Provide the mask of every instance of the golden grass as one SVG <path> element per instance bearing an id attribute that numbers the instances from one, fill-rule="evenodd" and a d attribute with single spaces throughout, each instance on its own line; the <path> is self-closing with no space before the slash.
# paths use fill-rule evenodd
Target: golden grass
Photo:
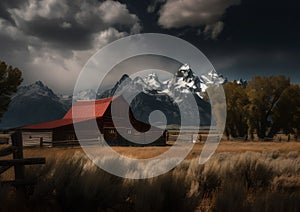
<path id="1" fill-rule="evenodd" d="M 97 167 L 77 148 L 57 148 L 52 155 L 48 153 L 49 160 L 46 165 L 40 167 L 36 166 L 27 168 L 26 176 L 30 179 L 36 179 L 37 183 L 30 191 L 28 202 L 18 202 L 21 211 L 40 211 L 46 209 L 50 211 L 183 211 L 274 211 L 282 212 L 287 211 L 299 211 L 300 207 L 300 154 L 295 148 L 296 143 L 285 144 L 293 146 L 293 152 L 288 148 L 278 152 L 279 144 L 275 149 L 271 148 L 269 143 L 265 143 L 266 147 L 269 151 L 256 151 L 238 152 L 217 152 L 205 165 L 199 165 L 197 158 L 184 161 L 171 171 L 161 176 L 143 180 L 131 180 L 116 177 L 105 172 Z M 9 200 L 15 200 L 14 196 L 7 198 L 7 192 L 4 188 L 0 189 L 0 210 L 7 211 L 16 204 L 13 202 L 7 206 L 2 205 Z M 42 153 L 48 149 L 37 149 L 26 149 L 25 152 L 33 154 Z M 141 149 L 136 147 L 113 147 L 122 149 Z M 108 158 L 107 162 L 114 166 L 115 161 Z M 155 151 L 157 147 L 149 147 L 150 151 Z M 162 166 L 166 163 L 158 162 L 156 166 Z M 144 171 L 150 168 L 143 166 Z M 230 146 L 230 143 L 220 145 Z"/>
<path id="2" fill-rule="evenodd" d="M 216 151 L 218 153 L 223 152 L 240 153 L 249 151 L 256 152 L 279 152 L 283 154 L 287 154 L 292 151 L 300 151 L 300 142 L 281 142 L 283 143 L 275 142 L 221 142 L 218 147 Z M 42 148 L 37 147 L 35 148 L 24 148 L 24 157 L 44 157 L 49 158 L 53 157 L 57 158 L 66 157 L 70 157 L 78 151 L 82 152 L 83 150 L 79 147 L 56 147 L 50 148 L 46 147 Z M 168 150 L 171 146 L 165 146 L 133 147 L 124 147 L 116 146 L 111 148 L 123 155 L 134 158 L 150 158 L 159 155 Z M 194 147 L 190 153 L 187 158 L 188 159 L 199 157 L 204 145 L 203 143 L 196 143 Z"/>
<path id="3" fill-rule="evenodd" d="M 222 141 L 217 148 L 216 153 L 220 153 L 227 152 L 234 154 L 242 153 L 246 152 L 271 153 L 282 154 L 287 155 L 292 152 L 300 152 L 300 142 L 232 142 Z M 24 158 L 37 157 L 45 157 L 47 162 L 53 159 L 62 161 L 73 157 L 77 153 L 83 153 L 83 149 L 79 146 L 74 147 L 52 147 L 54 148 L 47 147 L 39 148 L 41 147 L 24 148 Z M 114 146 L 113 149 L 120 154 L 128 157 L 135 158 L 144 159 L 154 157 L 159 155 L 168 150 L 171 146 L 164 146 L 134 147 Z M 197 143 L 187 157 L 186 160 L 197 158 L 199 157 L 204 145 L 203 143 Z M 1 175 L 1 178 L 7 180 L 14 180 L 14 172 L 13 167 Z M 12 159 L 12 155 L 8 155 L 10 156 L 0 157 L 0 159 Z M 6 147 L 9 145 L 0 145 L 0 149 Z M 102 152 L 99 150 L 99 154 Z"/>

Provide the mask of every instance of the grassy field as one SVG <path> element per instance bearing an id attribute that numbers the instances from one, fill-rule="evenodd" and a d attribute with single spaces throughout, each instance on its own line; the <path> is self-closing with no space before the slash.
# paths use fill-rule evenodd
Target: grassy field
<path id="1" fill-rule="evenodd" d="M 224 141 L 219 144 L 215 154 L 227 152 L 235 154 L 244 153 L 249 151 L 253 152 L 279 154 L 283 154 L 285 155 L 291 152 L 300 152 L 300 142 L 230 142 Z M 51 148 L 47 147 L 39 148 L 41 147 L 37 147 L 29 148 L 31 147 L 24 148 L 24 158 L 33 157 L 45 157 L 47 161 L 55 159 L 58 160 L 64 160 L 73 157 L 77 153 L 84 153 L 80 146 L 76 146 L 72 147 L 55 147 Z M 171 146 L 166 146 L 162 147 L 160 146 L 138 147 L 120 147 L 116 146 L 111 148 L 122 155 L 132 158 L 145 159 L 157 156 L 168 150 Z M 197 143 L 189 154 L 186 158 L 186 160 L 194 159 L 199 157 L 205 143 Z M 2 175 L 2 179 L 7 179 L 5 180 L 13 179 L 13 169 L 11 169 Z M 11 155 L 6 157 L 1 157 L 1 159 L 8 159 L 13 157 Z M 0 149 L 5 147 L 8 145 L 0 145 Z M 99 150 L 100 155 L 101 150 Z"/>
<path id="2" fill-rule="evenodd" d="M 145 180 L 132 180 L 124 179 L 110 175 L 92 164 L 85 155 L 80 147 L 56 148 L 25 148 L 24 157 L 46 157 L 47 165 L 33 166 L 26 169 L 26 177 L 37 180 L 36 186 L 27 188 L 28 197 L 15 204 L 17 195 L 12 188 L 0 187 L 0 211 L 250 211 L 299 211 L 300 207 L 300 143 L 292 142 L 221 142 L 216 152 L 210 160 L 204 165 L 199 165 L 197 160 L 204 144 L 196 144 L 186 160 L 171 171 L 161 176 Z M 126 156 L 137 158 L 149 158 L 164 152 L 170 147 L 113 147 L 113 149 Z M 12 169 L 1 178 L 9 178 L 13 177 Z M 163 166 L 159 162 L 156 166 Z"/>
<path id="3" fill-rule="evenodd" d="M 300 142 L 244 142 L 221 142 L 218 147 L 216 151 L 217 153 L 224 152 L 241 153 L 249 151 L 258 152 L 278 152 L 286 154 L 292 151 L 300 151 Z M 33 157 L 31 156 L 40 157 L 44 157 L 49 158 L 54 157 L 56 158 L 73 156 L 72 155 L 77 151 L 83 152 L 82 151 L 81 147 L 62 147 L 50 148 L 44 147 L 46 148 L 25 148 L 24 153 L 24 157 Z M 164 152 L 170 148 L 170 146 L 160 147 L 151 146 L 149 147 L 112 147 L 114 150 L 123 155 L 134 158 L 150 158 L 158 155 Z M 203 143 L 196 143 L 193 149 L 188 156 L 187 159 L 191 159 L 199 156 L 201 152 L 204 145 Z"/>

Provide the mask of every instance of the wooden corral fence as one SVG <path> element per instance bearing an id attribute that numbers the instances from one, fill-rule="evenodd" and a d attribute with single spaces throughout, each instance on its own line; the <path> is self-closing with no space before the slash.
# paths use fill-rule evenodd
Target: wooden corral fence
<path id="1" fill-rule="evenodd" d="M 79 144 L 78 140 L 71 140 L 55 141 L 44 141 L 41 137 L 40 142 L 40 147 L 48 146 L 53 147 L 58 147 L 75 146 L 79 146 Z"/>
<path id="2" fill-rule="evenodd" d="M 66 147 L 70 146 L 71 147 L 75 146 L 79 146 L 80 144 L 78 140 L 71 140 L 53 141 L 44 141 L 42 137 L 40 140 L 40 147 L 45 147 L 43 146 L 50 147 Z M 86 145 L 96 144 L 94 143 L 97 142 L 102 141 L 98 139 L 100 138 L 95 138 L 91 139 L 84 139 L 80 140 L 85 142 L 85 146 Z"/>
<path id="3" fill-rule="evenodd" d="M 0 133 L 0 144 L 8 144 L 10 140 L 10 135 L 8 134 L 4 134 Z"/>
<path id="4" fill-rule="evenodd" d="M 179 134 L 181 134 L 181 139 L 182 141 L 193 142 L 205 142 L 209 133 L 209 130 L 199 130 L 198 133 L 195 134 L 195 132 L 191 130 L 184 130 L 180 132 L 180 130 L 168 130 L 167 133 L 167 141 L 176 141 L 178 138 Z"/>
<path id="5" fill-rule="evenodd" d="M 6 156 L 12 154 L 13 158 L 14 159 L 10 159 L 0 160 L 0 175 L 12 167 L 14 167 L 14 169 L 15 179 L 11 181 L 0 181 L 1 184 L 6 184 L 16 186 L 16 188 L 21 188 L 25 186 L 26 185 L 34 184 L 34 182 L 26 181 L 25 174 L 25 165 L 44 164 L 45 164 L 45 158 L 24 158 L 23 155 L 23 150 L 22 135 L 20 131 L 17 131 L 11 135 L 12 145 L 1 150 L 0 151 L 0 157 Z"/>

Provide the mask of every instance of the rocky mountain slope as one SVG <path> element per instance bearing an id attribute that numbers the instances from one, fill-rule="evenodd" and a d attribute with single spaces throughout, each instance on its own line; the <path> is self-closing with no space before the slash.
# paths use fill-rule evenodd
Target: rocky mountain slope
<path id="1" fill-rule="evenodd" d="M 66 113 L 67 109 L 66 105 L 62 102 L 60 97 L 56 95 L 53 91 L 41 82 L 37 81 L 36 83 L 26 86 L 21 86 L 16 94 L 12 99 L 7 112 L 4 115 L 0 123 L 0 128 L 11 128 L 25 125 L 54 120 L 62 117 Z"/>

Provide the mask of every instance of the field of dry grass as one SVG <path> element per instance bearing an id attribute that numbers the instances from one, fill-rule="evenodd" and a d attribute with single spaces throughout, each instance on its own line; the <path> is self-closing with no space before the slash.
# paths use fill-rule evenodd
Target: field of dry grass
<path id="1" fill-rule="evenodd" d="M 218 147 L 216 151 L 217 153 L 224 152 L 241 153 L 249 151 L 258 152 L 277 152 L 281 153 L 286 154 L 292 151 L 300 151 L 300 142 L 221 142 Z M 76 151 L 82 151 L 81 147 L 63 147 L 49 148 L 45 147 L 43 148 L 25 148 L 24 153 L 24 157 L 44 157 L 48 158 L 55 157 L 55 158 L 66 157 L 72 156 Z M 171 146 L 166 146 L 162 147 L 158 146 L 142 147 L 120 147 L 116 146 L 111 148 L 123 155 L 134 158 L 150 158 L 158 155 L 168 150 Z M 199 156 L 201 152 L 204 145 L 203 143 L 197 143 L 192 150 L 186 159 L 191 159 Z"/>
<path id="2" fill-rule="evenodd" d="M 0 187 L 0 211 L 59 211 L 203 211 L 299 211 L 300 207 L 300 143 L 292 142 L 221 142 L 216 152 L 210 160 L 204 165 L 199 165 L 197 158 L 203 148 L 203 144 L 196 144 L 187 159 L 171 171 L 161 176 L 145 180 L 132 180 L 124 179 L 110 175 L 92 164 L 87 158 L 80 147 L 56 148 L 25 148 L 24 157 L 46 157 L 46 165 L 27 167 L 26 172 L 27 178 L 37 180 L 36 186 L 27 188 L 28 197 L 25 202 L 21 202 L 16 206 L 14 202 L 15 194 L 10 188 Z M 127 156 L 138 158 L 148 158 L 161 153 L 171 147 L 113 147 L 113 149 Z M 8 173 L 5 177 L 14 177 Z M 159 162 L 156 166 L 164 166 Z"/>
<path id="3" fill-rule="evenodd" d="M 193 211 L 295 211 L 299 211 L 300 205 L 300 156 L 298 151 L 283 154 L 276 152 L 259 152 L 233 153 L 223 152 L 215 154 L 205 165 L 199 165 L 197 159 L 186 160 L 173 170 L 161 176 L 145 180 L 127 180 L 113 176 L 92 165 L 84 155 L 78 151 L 67 159 L 60 158 L 48 161 L 45 166 L 28 168 L 26 174 L 29 179 L 37 179 L 37 185 L 27 191 L 29 196 L 26 202 L 18 202 L 18 206 L 10 198 L 14 199 L 14 192 L 7 188 L 0 188 L 0 211 L 14 211 L 15 207 L 24 211 L 72 211 Z M 158 162 L 157 166 L 163 165 Z"/>
<path id="4" fill-rule="evenodd" d="M 268 153 L 274 153 L 287 154 L 296 151 L 300 152 L 300 142 L 233 142 L 221 141 L 215 153 L 229 152 L 234 154 L 247 152 L 249 151 L 253 152 Z M 24 148 L 24 158 L 33 157 L 45 157 L 46 161 L 54 158 L 58 160 L 64 160 L 70 158 L 77 152 L 83 153 L 82 147 L 78 146 L 72 147 L 55 147 L 51 148 L 47 147 L 39 148 L 41 147 Z M 126 147 L 116 146 L 112 149 L 120 154 L 128 157 L 141 159 L 145 159 L 157 156 L 168 150 L 171 146 L 166 146 L 162 147 L 160 146 L 138 147 Z M 201 152 L 204 145 L 203 143 L 197 143 L 189 154 L 186 159 L 193 159 L 199 157 Z M 13 170 L 11 169 L 3 174 L 1 178 L 8 179 L 13 179 Z M 2 157 L 2 159 L 7 159 L 13 156 L 8 156 L 6 157 Z M 8 145 L 1 145 L 0 149 L 5 147 Z M 99 150 L 100 155 L 101 150 Z"/>

